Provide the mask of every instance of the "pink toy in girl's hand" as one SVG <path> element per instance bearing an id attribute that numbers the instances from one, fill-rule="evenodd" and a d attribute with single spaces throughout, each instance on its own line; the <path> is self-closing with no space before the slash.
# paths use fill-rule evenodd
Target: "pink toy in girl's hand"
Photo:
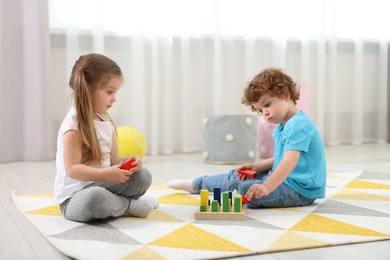
<path id="1" fill-rule="evenodd" d="M 123 164 L 120 168 L 121 169 L 125 170 L 129 170 L 134 167 L 132 166 L 134 165 L 132 165 L 135 160 L 133 157 L 131 160 L 129 160 Z"/>
<path id="2" fill-rule="evenodd" d="M 255 178 L 256 174 L 256 172 L 252 170 L 244 168 L 240 169 L 237 169 L 237 172 L 242 175 L 243 175 L 247 178 L 251 179 Z"/>

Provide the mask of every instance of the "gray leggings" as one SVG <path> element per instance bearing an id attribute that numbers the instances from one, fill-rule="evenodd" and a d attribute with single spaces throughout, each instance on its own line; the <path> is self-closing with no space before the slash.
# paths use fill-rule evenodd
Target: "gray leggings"
<path id="1" fill-rule="evenodd" d="M 144 195 L 152 183 L 152 177 L 149 171 L 145 168 L 141 168 L 139 171 L 129 176 L 129 180 L 123 183 L 115 184 L 107 182 L 96 182 L 75 193 L 72 197 L 60 204 L 61 211 L 65 218 L 73 221 L 84 222 L 90 221 L 96 219 L 104 219 L 110 217 L 117 217 L 123 215 L 129 210 L 130 204 L 132 199 L 137 199 Z"/>

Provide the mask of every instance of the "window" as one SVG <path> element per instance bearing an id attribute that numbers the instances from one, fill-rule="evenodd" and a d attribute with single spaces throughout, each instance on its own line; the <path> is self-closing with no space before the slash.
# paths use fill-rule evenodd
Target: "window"
<path id="1" fill-rule="evenodd" d="M 107 33 L 126 35 L 136 34 L 151 35 L 213 35 L 217 34 L 224 35 L 259 37 L 316 38 L 322 37 L 353 38 L 357 37 L 368 38 L 389 38 L 388 34 L 384 27 L 390 23 L 390 18 L 387 14 L 386 1 L 376 0 L 250 0 L 151 0 L 49 0 L 50 18 L 50 25 L 52 29 L 102 30 Z"/>

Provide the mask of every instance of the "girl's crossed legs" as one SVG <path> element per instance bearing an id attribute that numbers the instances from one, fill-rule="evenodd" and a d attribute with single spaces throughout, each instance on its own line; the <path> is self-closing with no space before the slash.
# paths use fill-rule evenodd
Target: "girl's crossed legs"
<path id="1" fill-rule="evenodd" d="M 115 184 L 107 182 L 96 182 L 79 191 L 70 198 L 63 202 L 60 206 L 62 212 L 65 217 L 70 220 L 82 222 L 90 221 L 94 219 L 102 219 L 110 217 L 117 217 L 128 213 L 131 215 L 138 217 L 145 217 L 150 213 L 152 209 L 158 207 L 157 199 L 149 197 L 141 198 L 149 188 L 152 182 L 152 177 L 149 171 L 145 168 L 141 168 L 141 170 L 129 176 L 129 180 L 123 183 Z"/>

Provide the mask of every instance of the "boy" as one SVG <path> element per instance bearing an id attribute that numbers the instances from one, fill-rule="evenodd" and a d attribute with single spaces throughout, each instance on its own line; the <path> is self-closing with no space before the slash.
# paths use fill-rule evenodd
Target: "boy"
<path id="1" fill-rule="evenodd" d="M 310 118 L 296 107 L 296 102 L 299 98 L 299 89 L 293 79 L 278 68 L 269 68 L 264 70 L 248 83 L 244 91 L 242 103 L 251 107 L 252 111 L 257 112 L 268 122 L 278 124 L 273 133 L 273 137 L 275 141 L 274 157 L 258 162 L 243 165 L 239 169 L 250 169 L 257 172 L 255 179 L 250 179 L 240 174 L 234 169 L 227 173 L 199 177 L 193 180 L 173 180 L 167 183 L 168 188 L 186 190 L 192 193 L 199 193 L 203 188 L 212 192 L 215 187 L 219 187 L 223 191 L 231 191 L 238 190 L 240 194 L 245 194 L 246 198 L 252 201 L 247 204 L 251 208 L 268 207 L 290 207 L 311 205 L 316 199 L 325 197 L 326 175 L 326 165 L 324 144 L 317 128 Z"/>

